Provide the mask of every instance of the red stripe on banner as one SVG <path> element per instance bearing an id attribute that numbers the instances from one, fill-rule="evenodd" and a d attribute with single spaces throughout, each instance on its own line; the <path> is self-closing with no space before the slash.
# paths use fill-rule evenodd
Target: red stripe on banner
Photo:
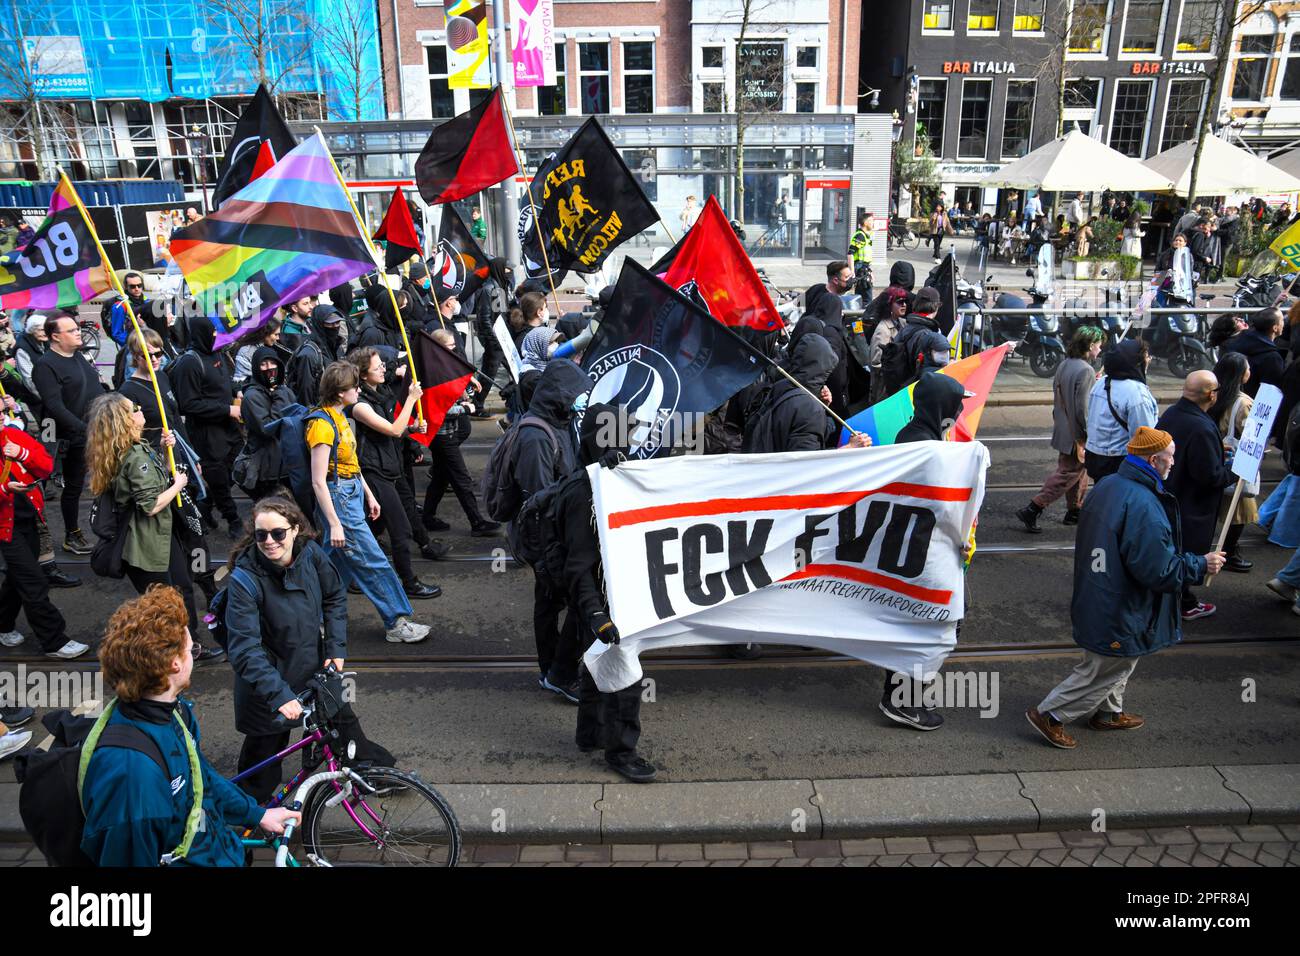
<path id="1" fill-rule="evenodd" d="M 973 489 L 925 485 L 906 482 L 894 482 L 876 489 L 825 494 L 781 495 L 752 498 L 724 498 L 632 509 L 610 513 L 607 526 L 612 530 L 637 524 L 663 520 L 736 513 L 788 510 L 809 510 L 828 507 L 845 508 L 871 495 L 886 494 L 938 501 L 957 502 L 968 501 Z"/>
<path id="2" fill-rule="evenodd" d="M 879 587 L 913 598 L 931 603 L 947 605 L 950 601 L 953 591 L 927 588 L 900 581 L 881 574 L 856 567 L 831 564 L 813 564 L 793 573 L 782 580 L 791 581 L 814 577 L 834 577 Z"/>

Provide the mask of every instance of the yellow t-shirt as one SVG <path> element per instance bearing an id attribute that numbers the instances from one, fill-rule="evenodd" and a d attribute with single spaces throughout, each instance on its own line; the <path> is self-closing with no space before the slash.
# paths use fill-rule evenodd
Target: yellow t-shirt
<path id="1" fill-rule="evenodd" d="M 334 426 L 318 419 L 308 421 L 305 433 L 306 441 L 310 449 L 322 444 L 329 446 L 333 445 L 336 433 L 339 437 L 336 455 L 336 465 L 337 477 L 341 479 L 356 478 L 360 473 L 355 435 L 344 417 L 337 411 L 332 408 L 324 408 Z"/>

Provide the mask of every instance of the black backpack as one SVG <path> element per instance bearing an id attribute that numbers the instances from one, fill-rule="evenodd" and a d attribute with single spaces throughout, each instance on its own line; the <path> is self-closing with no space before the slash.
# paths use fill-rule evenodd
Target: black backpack
<path id="1" fill-rule="evenodd" d="M 90 558 L 91 570 L 98 576 L 121 580 L 125 573 L 123 559 L 124 547 L 128 529 L 131 505 L 120 507 L 116 503 L 112 487 L 95 498 L 92 502 L 89 521 L 91 529 L 96 538 Z"/>
<path id="2" fill-rule="evenodd" d="M 918 355 L 910 355 L 906 349 L 895 340 L 883 346 L 881 352 L 881 373 L 883 377 L 885 396 L 892 395 L 919 378 L 922 361 Z"/>
<path id="3" fill-rule="evenodd" d="M 136 751 L 149 757 L 163 774 L 158 786 L 167 787 L 172 777 L 156 741 L 132 723 L 107 724 L 118 702 L 113 698 L 97 719 L 76 716 L 64 709 L 47 714 L 41 721 L 55 738 L 48 751 L 34 750 L 15 756 L 15 775 L 20 785 L 19 808 L 22 824 L 50 865 L 62 867 L 91 867 L 95 864 L 81 849 L 85 820 L 81 793 L 84 777 L 94 751 L 100 747 L 115 747 Z M 193 779 L 194 802 L 189 813 L 182 843 L 163 859 L 166 863 L 187 855 L 201 819 L 203 790 L 200 771 Z M 192 768 L 199 768 L 197 752 L 187 728 L 184 734 Z"/>
<path id="4" fill-rule="evenodd" d="M 498 522 L 514 520 L 524 503 L 521 490 L 515 478 L 515 447 L 522 427 L 534 427 L 542 429 L 549 436 L 557 465 L 559 460 L 559 438 L 549 423 L 536 416 L 524 415 L 513 423 L 503 436 L 498 439 L 491 452 L 481 480 L 481 497 L 490 519 Z"/>
<path id="5" fill-rule="evenodd" d="M 285 367 L 285 383 L 289 385 L 299 402 L 308 407 L 314 406 L 318 399 L 320 376 L 325 366 L 324 355 L 318 343 L 307 339 L 290 358 Z"/>
<path id="6" fill-rule="evenodd" d="M 567 590 L 564 580 L 565 552 L 555 510 L 555 504 L 559 495 L 571 482 L 587 480 L 585 471 L 578 471 L 538 491 L 525 501 L 508 527 L 508 542 L 513 556 L 539 575 L 547 577 L 560 589 Z"/>
<path id="7" fill-rule="evenodd" d="M 214 595 L 209 605 L 209 613 L 203 617 L 212 640 L 224 651 L 228 651 L 229 636 L 226 621 L 226 614 L 230 584 L 229 583 Z M 260 586 L 254 576 L 244 569 L 237 567 L 230 570 L 229 577 L 232 582 L 236 580 L 250 590 L 260 593 Z"/>

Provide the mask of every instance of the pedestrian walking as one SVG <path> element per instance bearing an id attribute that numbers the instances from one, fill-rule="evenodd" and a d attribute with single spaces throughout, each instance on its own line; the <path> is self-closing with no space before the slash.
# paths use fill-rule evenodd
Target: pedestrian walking
<path id="1" fill-rule="evenodd" d="M 246 431 L 246 440 L 234 464 L 233 478 L 254 502 L 274 492 L 288 477 L 278 437 L 270 433 L 269 426 L 287 413 L 298 401 L 291 387 L 286 384 L 284 363 L 277 348 L 263 345 L 255 349 L 250 360 L 250 374 L 241 405 L 241 412 Z"/>
<path id="2" fill-rule="evenodd" d="M 942 242 L 945 236 L 952 233 L 952 226 L 943 203 L 937 202 L 929 218 L 929 237 L 934 246 L 933 259 L 936 262 L 940 261 Z"/>
<path id="3" fill-rule="evenodd" d="M 1240 353 L 1226 353 L 1216 364 L 1213 373 L 1219 384 L 1215 402 L 1208 411 L 1209 416 L 1217 425 L 1224 449 L 1230 455 L 1235 454 L 1244 426 L 1253 406 L 1253 399 L 1242 390 L 1251 377 L 1248 362 Z M 1240 540 L 1246 526 L 1256 521 L 1259 515 L 1256 494 L 1257 486 L 1244 486 L 1235 511 L 1229 512 L 1232 499 L 1231 488 L 1225 489 L 1219 513 L 1219 521 L 1228 523 L 1228 531 L 1223 547 L 1228 556 L 1224 567 L 1231 572 L 1248 573 L 1253 566 L 1253 562 L 1246 560 L 1240 553 Z"/>
<path id="4" fill-rule="evenodd" d="M 1139 339 L 1129 339 L 1119 343 L 1106 354 L 1103 365 L 1103 374 L 1097 379 L 1088 396 L 1085 453 L 1085 467 L 1088 477 L 1095 482 L 1117 470 L 1127 454 L 1126 448 L 1141 426 L 1153 427 L 1157 418 L 1157 404 L 1146 382 L 1146 372 L 1151 360 L 1147 344 Z"/>

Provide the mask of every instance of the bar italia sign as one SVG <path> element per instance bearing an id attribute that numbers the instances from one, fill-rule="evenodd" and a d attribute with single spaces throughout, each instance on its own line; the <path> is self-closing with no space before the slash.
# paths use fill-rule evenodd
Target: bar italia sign
<path id="1" fill-rule="evenodd" d="M 1008 61 L 944 61 L 943 66 L 943 74 L 1016 74 L 1016 63 Z"/>
<path id="2" fill-rule="evenodd" d="M 1155 75 L 1159 74 L 1192 75 L 1206 75 L 1205 62 L 1138 61 L 1131 64 L 1131 75 Z"/>

